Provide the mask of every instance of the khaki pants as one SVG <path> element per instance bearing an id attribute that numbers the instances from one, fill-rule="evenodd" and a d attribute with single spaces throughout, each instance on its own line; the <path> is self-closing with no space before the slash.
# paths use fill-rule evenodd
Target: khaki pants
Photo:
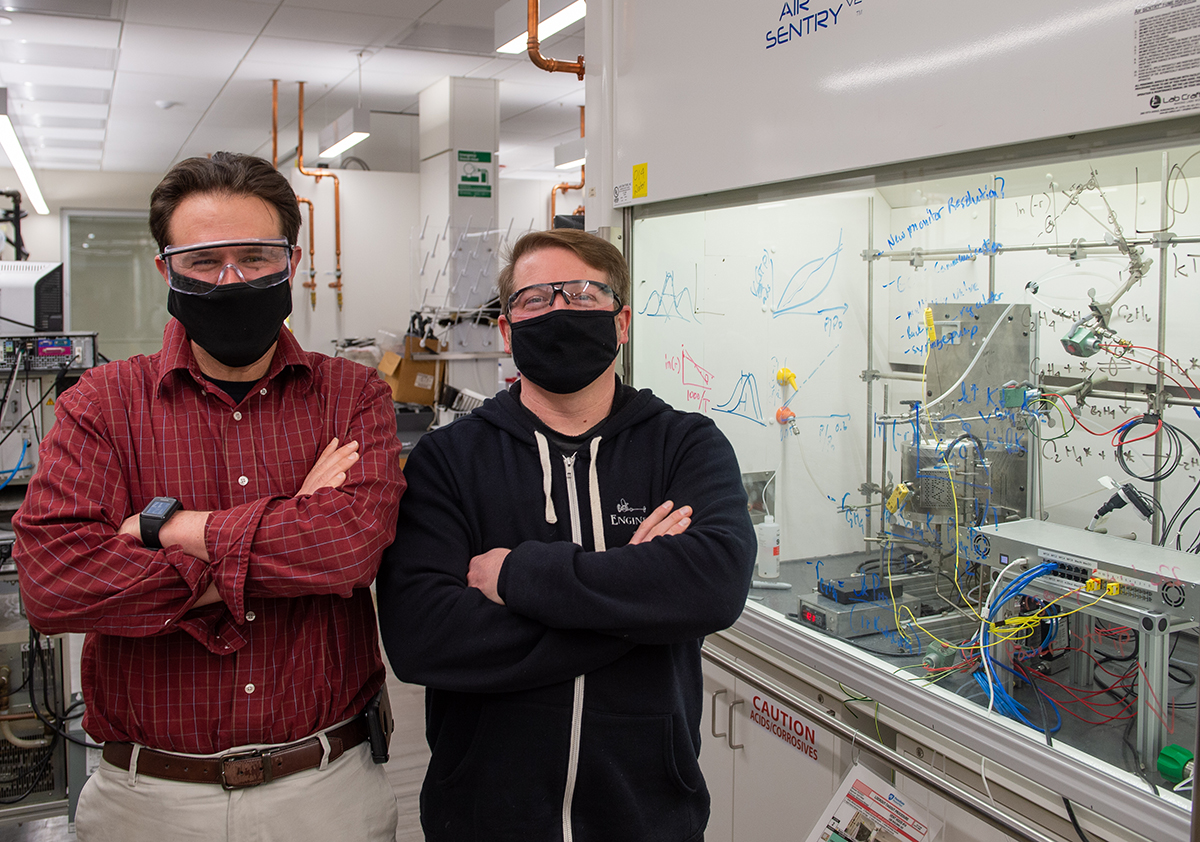
<path id="1" fill-rule="evenodd" d="M 382 767 L 373 763 L 367 743 L 351 749 L 323 770 L 311 769 L 260 786 L 228 791 L 216 784 L 185 783 L 138 775 L 131 784 L 130 773 L 104 761 L 84 786 L 78 804 L 76 830 L 79 842 L 283 842 L 350 840 L 369 842 L 394 842 L 397 823 L 396 799 Z"/>

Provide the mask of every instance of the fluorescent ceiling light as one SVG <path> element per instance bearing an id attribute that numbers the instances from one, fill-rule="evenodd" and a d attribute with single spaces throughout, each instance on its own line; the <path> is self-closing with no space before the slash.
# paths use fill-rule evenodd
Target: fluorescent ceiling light
<path id="1" fill-rule="evenodd" d="M 39 215 L 47 215 L 49 211 L 33 172 L 18 139 L 14 128 L 8 116 L 7 88 L 0 88 L 0 106 L 4 110 L 0 117 L 0 146 L 8 158 L 11 165 L 16 172 L 25 192 L 27 198 Z"/>
<path id="2" fill-rule="evenodd" d="M 360 106 L 349 110 L 319 132 L 319 158 L 332 158 L 336 157 L 365 139 L 370 135 L 370 111 Z"/>
<path id="3" fill-rule="evenodd" d="M 578 138 L 555 147 L 555 169 L 570 169 L 577 168 L 585 163 L 585 138 Z"/>
<path id="4" fill-rule="evenodd" d="M 576 0 L 574 2 L 551 15 L 539 23 L 537 35 L 540 42 L 585 17 L 586 12 L 586 0 Z M 497 48 L 497 52 L 509 54 L 517 54 L 527 50 L 528 30 L 524 27 L 522 32 Z M 508 5 L 516 4 L 522 10 L 527 10 L 526 0 L 512 0 Z M 526 12 L 525 23 L 528 19 Z M 498 16 L 502 13 L 497 11 Z"/>

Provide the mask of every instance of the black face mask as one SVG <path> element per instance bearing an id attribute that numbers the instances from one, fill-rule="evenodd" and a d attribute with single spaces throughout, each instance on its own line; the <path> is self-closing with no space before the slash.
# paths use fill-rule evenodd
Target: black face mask
<path id="1" fill-rule="evenodd" d="M 513 359 L 522 376 L 543 389 L 556 394 L 568 394 L 580 391 L 601 376 L 616 357 L 619 345 L 614 311 L 558 309 L 529 319 L 511 323 L 511 342 Z"/>
<path id="2" fill-rule="evenodd" d="M 283 282 L 264 289 L 255 288 L 243 283 L 225 284 L 205 295 L 189 295 L 170 290 L 167 311 L 183 325 L 189 338 L 219 362 L 230 368 L 243 368 L 259 360 L 277 340 L 283 322 L 293 309 L 290 284 Z"/>

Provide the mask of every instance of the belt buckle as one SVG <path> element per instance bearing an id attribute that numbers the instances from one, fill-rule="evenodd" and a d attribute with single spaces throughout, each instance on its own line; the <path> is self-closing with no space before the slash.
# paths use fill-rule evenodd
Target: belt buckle
<path id="1" fill-rule="evenodd" d="M 271 753 L 257 750 L 221 757 L 220 781 L 222 788 L 228 791 L 232 790 L 257 786 L 261 784 L 268 783 L 272 780 L 272 770 L 270 760 Z M 230 779 L 231 769 L 233 780 Z"/>

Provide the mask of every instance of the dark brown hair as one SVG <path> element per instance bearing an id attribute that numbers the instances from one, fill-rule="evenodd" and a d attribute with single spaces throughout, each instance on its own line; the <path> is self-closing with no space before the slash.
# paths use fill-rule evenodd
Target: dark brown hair
<path id="1" fill-rule="evenodd" d="M 606 282 L 614 291 L 623 305 L 629 304 L 630 280 L 628 266 L 620 250 L 606 240 L 578 229 L 556 229 L 528 232 L 519 238 L 504 257 L 508 261 L 498 276 L 497 283 L 502 310 L 508 315 L 508 299 L 515 290 L 514 268 L 519 259 L 529 253 L 548 248 L 564 248 L 574 253 L 588 266 L 605 273 Z M 573 280 L 568 277 L 560 280 Z"/>
<path id="2" fill-rule="evenodd" d="M 276 208 L 281 222 L 282 232 L 289 244 L 295 244 L 301 223 L 301 216 L 295 194 L 285 176 L 262 158 L 230 152 L 216 152 L 209 158 L 197 157 L 186 159 L 173 166 L 152 193 L 149 220 L 150 230 L 161 251 L 169 245 L 169 225 L 171 217 L 181 201 L 190 195 L 207 193 L 258 197 Z"/>

